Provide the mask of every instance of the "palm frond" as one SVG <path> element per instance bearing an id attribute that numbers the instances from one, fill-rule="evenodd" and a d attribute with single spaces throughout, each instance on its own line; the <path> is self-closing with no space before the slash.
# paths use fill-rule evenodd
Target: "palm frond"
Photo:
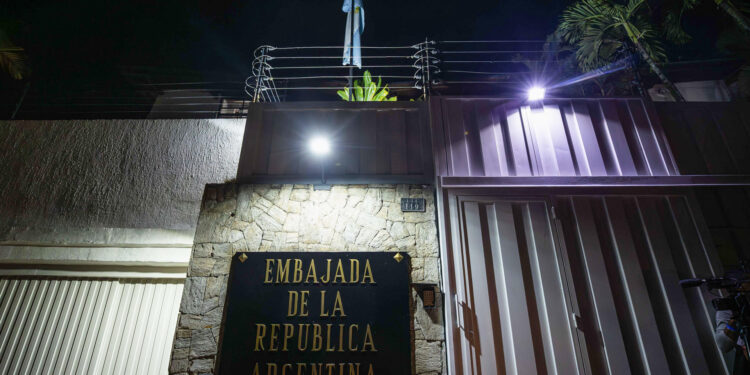
<path id="1" fill-rule="evenodd" d="M 28 69 L 25 60 L 23 48 L 18 47 L 13 44 L 1 29 L 0 31 L 0 69 L 5 71 L 14 79 L 18 80 L 23 79 Z"/>
<path id="2" fill-rule="evenodd" d="M 690 35 L 686 32 L 682 26 L 681 21 L 681 15 L 670 12 L 666 14 L 662 23 L 662 28 L 666 39 L 675 43 L 680 44 L 684 44 L 688 42 L 692 39 Z"/>
<path id="3" fill-rule="evenodd" d="M 626 6 L 624 8 L 625 12 L 624 16 L 627 18 L 631 18 L 636 16 L 641 6 L 645 5 L 645 0 L 630 0 Z"/>
<path id="4" fill-rule="evenodd" d="M 23 56 L 21 53 L 17 52 L 0 51 L 0 68 L 8 73 L 13 79 L 20 80 L 24 78 L 25 68 L 25 61 Z"/>
<path id="5" fill-rule="evenodd" d="M 619 59 L 628 53 L 626 48 L 629 43 L 637 41 L 655 60 L 660 61 L 665 59 L 664 49 L 658 38 L 658 33 L 647 17 L 642 14 L 646 11 L 644 5 L 646 0 L 629 0 L 627 4 L 623 5 L 607 0 L 580 0 L 567 8 L 563 13 L 557 31 L 564 43 L 576 49 L 575 55 L 581 70 L 588 71 L 602 67 Z"/>

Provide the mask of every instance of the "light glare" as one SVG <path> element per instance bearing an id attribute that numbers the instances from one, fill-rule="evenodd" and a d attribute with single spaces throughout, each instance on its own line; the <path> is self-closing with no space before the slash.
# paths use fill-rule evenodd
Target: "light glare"
<path id="1" fill-rule="evenodd" d="M 528 100 L 532 101 L 536 101 L 544 99 L 546 91 L 546 89 L 542 87 L 537 87 L 537 86 L 530 88 L 527 93 L 528 99 Z"/>
<path id="2" fill-rule="evenodd" d="M 327 155 L 330 151 L 330 144 L 327 138 L 317 136 L 319 137 L 313 137 L 309 142 L 309 146 L 310 150 L 314 155 L 321 156 Z"/>

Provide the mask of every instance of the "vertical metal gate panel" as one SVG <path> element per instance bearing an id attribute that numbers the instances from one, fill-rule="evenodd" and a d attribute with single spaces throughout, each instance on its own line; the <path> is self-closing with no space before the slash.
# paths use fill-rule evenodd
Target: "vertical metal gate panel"
<path id="1" fill-rule="evenodd" d="M 612 371 L 627 368 L 633 373 L 714 374 L 726 373 L 727 369 L 714 343 L 712 335 L 713 313 L 708 296 L 698 289 L 684 290 L 678 284 L 680 278 L 716 275 L 713 263 L 686 199 L 679 196 L 607 196 L 603 197 L 561 197 L 556 203 L 567 238 L 568 251 L 577 253 L 577 261 L 571 262 L 572 273 L 583 275 L 575 287 L 577 294 L 586 294 L 590 303 L 582 308 L 582 319 L 595 321 L 598 332 L 583 332 L 584 339 L 596 342 L 600 333 L 605 346 L 589 345 L 589 355 Z"/>
<path id="2" fill-rule="evenodd" d="M 163 374 L 167 372 L 170 344 L 176 322 L 183 281 L 161 280 L 43 278 L 18 278 L 2 277 L 0 283 L 0 374 Z"/>
<path id="3" fill-rule="evenodd" d="M 530 105 L 524 101 L 508 99 L 458 98 L 432 98 L 434 148 L 438 175 L 464 177 L 545 176 L 665 176 L 678 174 L 659 123 L 653 122 L 645 104 L 639 99 L 551 99 L 537 105 Z"/>
<path id="4" fill-rule="evenodd" d="M 716 275 L 718 262 L 687 198 L 683 196 L 552 196 L 527 200 L 513 198 L 449 195 L 449 266 L 450 294 L 454 304 L 448 311 L 452 326 L 452 367 L 457 374 L 728 374 L 726 365 L 713 340 L 713 309 L 710 304 L 711 295 L 697 288 L 683 290 L 677 281 L 684 278 Z"/>
<path id="5" fill-rule="evenodd" d="M 462 262 L 455 272 L 459 273 L 456 300 L 459 313 L 458 324 L 461 340 L 459 344 L 462 355 L 461 374 L 533 374 L 540 373 L 573 374 L 579 372 L 573 333 L 568 318 L 568 302 L 564 289 L 559 256 L 552 234 L 552 229 L 544 202 L 482 201 L 461 201 L 460 226 L 462 230 L 458 239 L 462 243 L 460 253 L 454 257 Z"/>

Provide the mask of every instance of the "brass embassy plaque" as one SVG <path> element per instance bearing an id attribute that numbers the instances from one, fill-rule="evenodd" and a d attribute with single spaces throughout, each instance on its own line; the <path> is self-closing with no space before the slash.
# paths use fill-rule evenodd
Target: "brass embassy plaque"
<path id="1" fill-rule="evenodd" d="M 225 314 L 217 369 L 219 374 L 280 375 L 405 375 L 411 373 L 411 350 L 409 300 L 409 257 L 405 253 L 363 252 L 327 252 L 305 253 L 279 252 L 275 253 L 239 253 L 234 256 L 229 277 Z"/>

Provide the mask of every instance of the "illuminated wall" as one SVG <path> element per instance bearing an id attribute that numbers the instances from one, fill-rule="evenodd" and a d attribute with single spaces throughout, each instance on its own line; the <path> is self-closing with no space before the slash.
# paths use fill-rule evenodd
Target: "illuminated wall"
<path id="1" fill-rule="evenodd" d="M 334 185 L 328 190 L 315 190 L 309 185 L 220 185 L 207 187 L 199 219 L 187 280 L 184 289 L 170 367 L 170 374 L 210 372 L 214 369 L 219 342 L 228 275 L 232 256 L 237 252 L 304 251 L 366 251 L 407 252 L 411 257 L 411 282 L 439 284 L 440 272 L 433 190 L 417 185 Z M 444 333 L 442 309 L 425 310 L 416 291 L 412 291 L 412 306 L 413 368 L 416 374 L 444 374 Z M 400 201 L 402 197 L 422 198 L 426 200 L 425 212 L 401 212 Z M 437 300 L 437 306 L 442 306 L 442 301 Z"/>

